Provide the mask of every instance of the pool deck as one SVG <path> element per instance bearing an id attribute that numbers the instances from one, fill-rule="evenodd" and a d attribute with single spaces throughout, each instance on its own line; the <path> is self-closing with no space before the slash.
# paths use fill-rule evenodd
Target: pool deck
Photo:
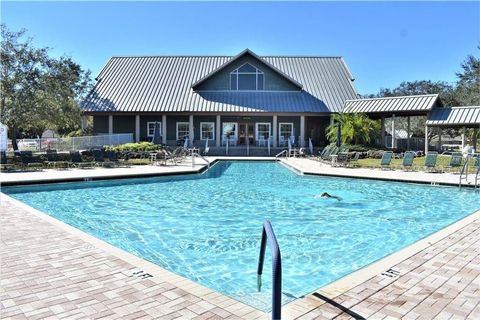
<path id="1" fill-rule="evenodd" d="M 330 176 L 349 177 L 397 181 L 447 185 L 459 185 L 459 173 L 433 173 L 417 171 L 396 170 L 375 168 L 356 168 L 334 167 L 328 164 L 322 163 L 316 160 L 304 158 L 282 158 L 281 162 L 304 174 Z M 473 187 L 474 179 L 474 174 L 468 174 L 468 180 L 462 180 L 462 185 Z"/>
<path id="2" fill-rule="evenodd" d="M 0 193 L 0 313 L 1 319 L 102 319 L 269 319 L 267 314 L 204 287 L 97 239 L 11 198 Z M 480 215 L 480 211 L 418 242 L 283 307 L 283 319 L 399 319 L 480 319 Z M 52 170 L 17 174 L 27 181 L 63 178 L 66 174 L 74 178 L 93 176 L 99 178 L 106 173 L 120 177 L 132 175 L 152 174 L 193 173 L 203 168 L 200 159 L 194 168 L 188 163 L 175 167 L 140 166 L 128 168 L 56 171 Z M 324 168 L 317 161 L 290 158 L 282 161 L 304 173 L 341 175 L 347 172 L 351 175 L 370 174 L 369 178 L 395 176 L 394 180 L 404 180 L 407 172 L 366 169 Z M 432 177 L 415 172 L 426 182 L 458 184 L 458 174 L 430 182 Z M 16 178 L 16 172 L 0 175 L 3 182 L 4 177 Z M 445 174 L 431 174 L 437 177 Z"/>

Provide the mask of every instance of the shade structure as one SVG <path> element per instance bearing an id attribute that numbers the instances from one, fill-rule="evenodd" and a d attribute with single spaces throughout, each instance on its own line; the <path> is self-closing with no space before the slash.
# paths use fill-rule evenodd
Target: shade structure
<path id="1" fill-rule="evenodd" d="M 155 122 L 154 128 L 154 132 L 152 140 L 152 143 L 158 145 L 162 143 L 162 139 L 161 135 L 160 124 L 159 122 Z"/>
<path id="2" fill-rule="evenodd" d="M 336 146 L 339 147 L 341 146 L 341 126 L 339 122 L 337 125 L 337 131 Z"/>

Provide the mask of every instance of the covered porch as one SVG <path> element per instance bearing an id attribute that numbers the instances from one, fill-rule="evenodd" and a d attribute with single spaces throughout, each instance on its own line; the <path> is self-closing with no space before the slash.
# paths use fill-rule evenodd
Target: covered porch
<path id="1" fill-rule="evenodd" d="M 94 115 L 94 130 L 96 134 L 105 133 L 111 134 L 120 133 L 133 133 L 135 141 L 147 141 L 152 140 L 156 122 L 160 132 L 162 144 L 173 146 L 184 145 L 186 139 L 188 146 L 203 147 L 208 142 L 209 148 L 250 149 L 281 149 L 288 146 L 288 138 L 296 146 L 301 147 L 308 146 L 310 138 L 314 146 L 323 146 L 328 143 L 325 134 L 326 127 L 330 124 L 330 115 L 326 114 L 230 114 L 208 114 L 204 113 L 192 114 L 179 113 L 175 114 L 117 114 Z"/>

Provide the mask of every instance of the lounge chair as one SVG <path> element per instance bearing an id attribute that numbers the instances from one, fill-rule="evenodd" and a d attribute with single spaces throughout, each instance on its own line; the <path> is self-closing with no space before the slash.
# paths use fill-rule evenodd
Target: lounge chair
<path id="1" fill-rule="evenodd" d="M 33 161 L 33 156 L 32 151 L 21 151 L 20 153 L 20 157 L 21 161 L 20 165 L 23 169 L 32 168 L 35 170 L 41 170 L 43 167 L 43 163 Z"/>
<path id="2" fill-rule="evenodd" d="M 360 156 L 360 152 L 355 152 L 353 157 L 348 159 L 348 160 L 346 164 L 347 167 L 358 167 L 359 165 L 359 161 L 358 161 Z"/>
<path id="3" fill-rule="evenodd" d="M 447 168 L 454 172 L 458 170 L 459 171 L 462 165 L 463 157 L 462 153 L 456 152 L 458 153 L 452 153 L 449 164 L 444 168 Z"/>
<path id="4" fill-rule="evenodd" d="M 346 166 L 348 161 L 349 156 L 348 153 L 344 152 L 339 152 L 337 155 L 335 162 L 332 163 L 333 166 Z"/>
<path id="5" fill-rule="evenodd" d="M 102 150 L 98 149 L 93 149 L 92 152 L 93 157 L 96 165 L 98 166 L 107 167 L 113 167 L 115 164 L 113 162 L 109 161 L 105 161 L 104 154 Z"/>
<path id="6" fill-rule="evenodd" d="M 14 166 L 13 164 L 9 164 L 7 161 L 7 158 L 6 151 L 1 151 L 0 154 L 0 170 L 3 171 L 9 171 L 13 170 Z"/>
<path id="7" fill-rule="evenodd" d="M 47 161 L 44 162 L 44 163 L 47 167 L 52 167 L 56 168 L 57 166 L 61 166 L 64 168 L 68 166 L 68 162 L 66 161 L 59 161 L 58 156 L 56 149 L 47 149 L 46 151 L 46 155 Z"/>
<path id="8" fill-rule="evenodd" d="M 393 157 L 393 152 L 391 151 L 384 151 L 382 155 L 381 161 L 380 162 L 380 166 L 383 168 L 390 167 L 391 161 Z"/>
<path id="9" fill-rule="evenodd" d="M 83 161 L 81 154 L 77 151 L 70 151 L 71 162 L 71 166 L 73 167 L 80 168 L 92 168 L 96 165 L 95 164 L 94 162 L 87 162 Z"/>
<path id="10" fill-rule="evenodd" d="M 109 162 L 116 166 L 120 166 L 129 167 L 128 163 L 127 163 L 122 159 L 118 159 L 117 152 L 113 151 L 107 151 L 106 154 Z"/>
<path id="11" fill-rule="evenodd" d="M 406 151 L 404 154 L 402 162 L 402 168 L 405 169 L 412 169 L 415 156 L 415 152 L 411 151 Z"/>
<path id="12" fill-rule="evenodd" d="M 436 168 L 437 159 L 438 157 L 438 153 L 436 152 L 428 152 L 425 158 L 424 168 L 429 172 L 439 172 Z"/>

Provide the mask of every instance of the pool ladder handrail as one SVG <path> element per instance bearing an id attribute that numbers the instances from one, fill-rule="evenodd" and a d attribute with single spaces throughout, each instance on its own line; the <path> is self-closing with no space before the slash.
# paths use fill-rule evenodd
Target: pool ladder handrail
<path id="1" fill-rule="evenodd" d="M 210 169 L 211 164 L 210 161 L 208 161 L 205 157 L 198 153 L 192 153 L 192 160 L 193 160 L 194 157 L 198 157 L 205 161 L 207 164 L 207 170 Z M 194 165 L 194 161 L 192 161 L 192 163 L 193 167 Z"/>
<path id="2" fill-rule="evenodd" d="M 280 156 L 285 153 L 287 158 L 288 156 L 288 150 L 284 149 L 286 150 L 283 150 L 275 156 L 275 160 L 277 161 Z"/>
<path id="3" fill-rule="evenodd" d="M 270 222 L 269 220 L 265 220 L 263 224 L 259 257 L 259 260 L 257 272 L 257 288 L 260 293 L 262 282 L 261 278 L 263 270 L 266 246 L 268 242 L 272 257 L 272 315 L 271 320 L 279 320 L 281 319 L 282 277 L 281 257 L 279 245 Z"/>
<path id="4" fill-rule="evenodd" d="M 465 180 L 466 183 L 468 183 L 468 169 L 469 157 L 468 155 L 460 173 L 459 180 L 459 186 L 461 189 L 462 185 L 462 180 Z"/>

